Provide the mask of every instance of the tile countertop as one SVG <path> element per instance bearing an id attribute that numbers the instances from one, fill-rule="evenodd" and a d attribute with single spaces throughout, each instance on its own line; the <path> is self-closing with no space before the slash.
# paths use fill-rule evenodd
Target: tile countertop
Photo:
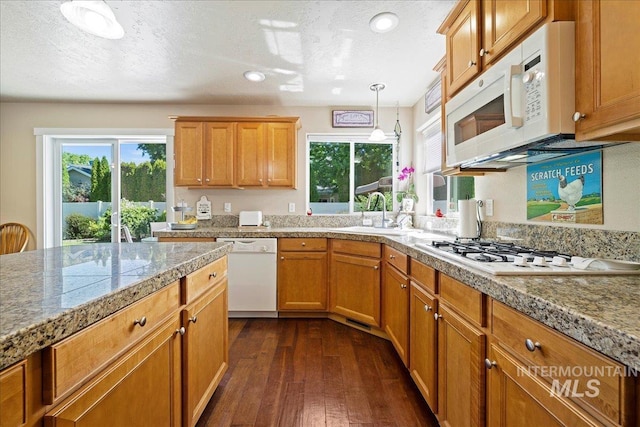
<path id="1" fill-rule="evenodd" d="M 385 243 L 430 266 L 545 324 L 610 357 L 636 370 L 640 370 L 640 281 L 639 275 L 617 276 L 494 276 L 416 248 L 414 244 L 419 241 L 426 241 L 409 235 L 401 236 L 353 233 L 333 228 L 277 228 L 253 231 L 239 230 L 235 228 L 199 228 L 192 231 L 162 231 L 155 234 L 161 237 L 326 237 Z"/>
<path id="2" fill-rule="evenodd" d="M 0 256 L 0 370 L 70 335 L 227 254 L 231 248 L 231 244 L 219 243 L 106 243 L 88 245 L 66 246 Z"/>

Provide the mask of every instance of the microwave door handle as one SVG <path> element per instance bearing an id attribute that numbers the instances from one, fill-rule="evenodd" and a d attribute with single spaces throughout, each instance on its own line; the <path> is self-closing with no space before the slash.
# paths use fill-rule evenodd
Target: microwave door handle
<path id="1" fill-rule="evenodd" d="M 508 127 L 514 128 L 518 128 L 523 126 L 523 117 L 515 116 L 513 114 L 513 76 L 515 75 L 522 74 L 523 70 L 523 65 L 512 65 L 508 67 L 506 86 L 508 84 L 509 100 L 505 105 L 508 109 L 505 114 Z"/>

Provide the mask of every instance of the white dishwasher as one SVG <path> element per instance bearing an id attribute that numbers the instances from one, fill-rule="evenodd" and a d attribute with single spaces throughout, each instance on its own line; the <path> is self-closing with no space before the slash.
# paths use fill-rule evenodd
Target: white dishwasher
<path id="1" fill-rule="evenodd" d="M 233 249 L 228 255 L 228 303 L 229 317 L 278 317 L 277 308 L 277 238 L 218 238 L 217 242 L 233 242 Z"/>

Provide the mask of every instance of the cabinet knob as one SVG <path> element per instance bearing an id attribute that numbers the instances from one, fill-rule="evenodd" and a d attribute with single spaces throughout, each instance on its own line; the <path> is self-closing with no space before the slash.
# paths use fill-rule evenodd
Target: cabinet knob
<path id="1" fill-rule="evenodd" d="M 273 180 L 269 179 L 268 178 L 267 182 L 271 182 Z"/>
<path id="2" fill-rule="evenodd" d="M 495 361 L 491 361 L 490 359 L 486 358 L 484 361 L 485 366 L 487 369 L 491 369 L 495 366 L 497 366 L 497 362 Z"/>
<path id="3" fill-rule="evenodd" d="M 573 118 L 574 122 L 577 122 L 585 118 L 586 116 L 586 114 L 578 112 L 576 112 L 573 114 Z"/>
<path id="4" fill-rule="evenodd" d="M 389 255 L 389 258 L 393 260 L 394 259 L 397 257 L 394 255 Z"/>
<path id="5" fill-rule="evenodd" d="M 211 279 L 212 278 L 216 278 L 217 276 L 217 272 L 213 272 L 209 274 L 209 278 Z"/>
<path id="6" fill-rule="evenodd" d="M 530 339 L 526 339 L 525 341 L 525 345 L 528 351 L 533 352 L 537 349 L 539 349 L 541 348 L 541 344 L 539 342 L 535 342 Z"/>
<path id="7" fill-rule="evenodd" d="M 302 241 L 301 246 L 305 247 L 303 246 L 306 246 L 306 244 L 307 243 L 303 242 Z"/>
<path id="8" fill-rule="evenodd" d="M 402 289 L 406 289 L 407 287 L 407 285 L 405 284 L 401 284 L 400 287 Z"/>
<path id="9" fill-rule="evenodd" d="M 258 180 L 261 184 L 263 181 L 262 179 L 258 179 Z"/>
<path id="10" fill-rule="evenodd" d="M 379 267 L 377 265 L 373 267 L 374 270 L 378 270 Z"/>
<path id="11" fill-rule="evenodd" d="M 147 318 L 144 316 L 139 319 L 135 319 L 133 323 L 134 325 L 138 325 L 142 327 L 144 327 L 145 326 L 147 322 Z"/>
<path id="12" fill-rule="evenodd" d="M 188 322 L 191 322 L 195 324 L 197 321 L 197 316 L 193 315 L 195 316 L 190 317 L 188 320 Z"/>
<path id="13" fill-rule="evenodd" d="M 489 54 L 490 52 L 490 50 L 486 50 L 483 48 L 481 48 L 479 52 L 479 56 L 482 57 Z"/>
<path id="14" fill-rule="evenodd" d="M 432 307 L 425 304 L 424 307 L 425 311 L 428 312 L 432 310 Z"/>
<path id="15" fill-rule="evenodd" d="M 476 65 L 476 62 L 472 61 L 471 59 L 468 63 L 468 67 L 472 67 L 472 66 Z"/>
<path id="16" fill-rule="evenodd" d="M 197 178 L 197 182 L 202 182 L 202 179 L 201 178 Z"/>
<path id="17" fill-rule="evenodd" d="M 175 331 L 177 333 L 181 335 L 181 336 L 185 334 L 186 333 L 186 329 L 183 327 L 181 327 Z"/>
<path id="18" fill-rule="evenodd" d="M 207 177 L 205 181 L 207 182 L 210 182 L 210 179 L 208 178 Z"/>
<path id="19" fill-rule="evenodd" d="M 283 256 L 282 255 L 280 259 L 282 260 L 285 260 L 285 257 Z"/>
<path id="20" fill-rule="evenodd" d="M 434 318 L 436 321 L 442 318 L 443 316 L 439 314 L 436 311 L 434 314 Z"/>

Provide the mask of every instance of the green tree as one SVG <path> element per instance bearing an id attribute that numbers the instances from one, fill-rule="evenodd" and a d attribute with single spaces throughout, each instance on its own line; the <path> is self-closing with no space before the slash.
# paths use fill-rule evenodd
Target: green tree
<path id="1" fill-rule="evenodd" d="M 96 201 L 111 202 L 111 174 L 110 165 L 105 155 L 101 158 L 103 159 L 95 158 L 92 163 L 91 188 L 90 201 Z"/>
<path id="2" fill-rule="evenodd" d="M 166 161 L 166 144 L 150 144 L 138 144 L 137 149 L 148 155 L 152 162 L 159 160 Z"/>

